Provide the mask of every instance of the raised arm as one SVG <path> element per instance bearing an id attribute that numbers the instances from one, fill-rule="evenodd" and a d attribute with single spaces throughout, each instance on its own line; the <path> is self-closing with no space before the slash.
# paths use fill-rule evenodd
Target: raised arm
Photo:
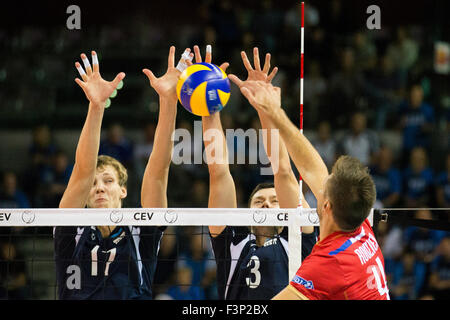
<path id="1" fill-rule="evenodd" d="M 143 69 L 144 74 L 148 77 L 150 84 L 159 95 L 160 108 L 157 127 L 155 134 L 153 148 L 145 170 L 141 190 L 141 204 L 143 208 L 150 208 L 167 207 L 167 189 L 169 169 L 173 150 L 172 134 L 175 129 L 177 106 L 176 86 L 181 72 L 175 66 L 175 47 L 171 46 L 169 51 L 168 62 L 168 68 L 166 72 L 162 77 L 156 78 L 150 69 Z"/>
<path id="2" fill-rule="evenodd" d="M 287 149 L 299 172 L 314 194 L 318 202 L 323 199 L 324 191 L 324 186 L 328 176 L 328 171 L 325 164 L 316 150 L 308 140 L 290 120 L 281 108 L 281 103 L 280 88 L 272 86 L 271 84 L 261 81 L 248 81 L 244 84 L 235 75 L 229 75 L 229 78 L 240 87 L 242 93 L 249 101 L 252 106 L 260 113 L 267 117 L 279 131 L 282 139 L 286 145 Z"/>
<path id="3" fill-rule="evenodd" d="M 119 83 L 125 76 L 124 72 L 119 73 L 112 82 L 104 81 L 100 74 L 98 60 L 96 53 L 92 50 L 92 59 L 93 63 L 91 67 L 88 59 L 84 53 L 80 55 L 85 67 L 85 71 L 77 61 L 75 65 L 79 72 L 82 79 L 75 79 L 76 83 L 81 87 L 89 101 L 89 106 L 87 116 L 77 146 L 74 167 L 67 187 L 60 202 L 59 208 L 82 208 L 86 206 L 87 198 L 92 185 L 93 185 L 99 147 L 101 127 L 104 111 L 106 101 L 116 88 Z"/>
<path id="4" fill-rule="evenodd" d="M 205 151 L 209 174 L 209 191 L 208 208 L 237 208 L 236 191 L 234 182 L 229 169 L 227 145 L 220 118 L 220 113 L 218 112 L 206 117 L 202 117 L 203 138 L 205 146 Z M 209 230 L 212 236 L 216 238 L 225 228 L 225 226 L 209 226 Z M 198 46 L 194 46 L 195 58 L 196 63 L 202 62 L 202 58 Z M 212 59 L 211 47 L 207 46 L 205 58 L 205 62 L 211 63 Z M 227 71 L 228 63 L 223 63 L 220 67 L 223 71 Z"/>
<path id="5" fill-rule="evenodd" d="M 281 208 L 296 208 L 299 203 L 299 185 L 291 166 L 290 158 L 283 140 L 279 135 L 278 129 L 274 126 L 273 121 L 262 112 L 258 112 L 259 117 L 262 129 L 267 131 L 263 136 L 263 142 L 266 153 L 271 163 L 272 169 L 274 176 L 274 184 L 279 204 Z M 241 52 L 243 63 L 248 73 L 248 79 L 238 83 L 243 87 L 247 81 L 262 81 L 270 84 L 278 69 L 275 67 L 269 75 L 271 57 L 269 53 L 266 54 L 263 68 L 261 70 L 259 55 L 259 50 L 255 47 L 253 51 L 254 69 L 252 66 L 245 52 Z M 302 231 L 306 233 L 313 233 L 314 227 L 303 227 Z M 303 204 L 304 208 L 309 208 L 308 204 L 304 199 Z M 272 137 L 279 139 L 272 140 Z M 275 140 L 277 143 L 272 145 Z"/>

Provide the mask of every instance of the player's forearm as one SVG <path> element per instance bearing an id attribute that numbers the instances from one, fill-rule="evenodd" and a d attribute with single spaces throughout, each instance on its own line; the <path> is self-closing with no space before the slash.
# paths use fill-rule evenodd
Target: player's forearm
<path id="1" fill-rule="evenodd" d="M 157 127 L 155 133 L 153 148 L 151 155 L 150 155 L 146 170 L 146 175 L 149 174 L 156 179 L 162 179 L 167 176 L 171 161 L 173 149 L 172 135 L 175 129 L 176 115 L 177 112 L 176 107 L 177 102 L 174 100 L 160 99 L 160 109 Z"/>
<path id="2" fill-rule="evenodd" d="M 292 169 L 290 162 L 290 158 L 283 140 L 280 135 L 278 128 L 275 127 L 271 119 L 264 114 L 260 112 L 258 114 L 260 121 L 262 129 L 267 131 L 263 135 L 263 142 L 266 153 L 270 161 L 275 175 L 279 174 L 282 175 L 294 175 Z"/>
<path id="3" fill-rule="evenodd" d="M 227 145 L 220 119 L 220 114 L 216 113 L 208 117 L 202 117 L 203 139 L 204 139 L 206 159 L 210 178 L 210 189 L 208 205 L 210 207 L 234 208 L 237 206 L 235 185 L 229 169 Z"/>
<path id="4" fill-rule="evenodd" d="M 141 203 L 143 207 L 166 207 L 167 203 L 166 194 L 169 170 L 173 148 L 172 134 L 175 129 L 176 113 L 176 100 L 169 100 L 160 98 L 160 109 L 157 126 L 155 134 L 153 149 L 145 170 L 142 184 L 141 195 Z"/>
<path id="5" fill-rule="evenodd" d="M 221 123 L 219 113 L 217 113 L 207 117 L 202 117 L 202 121 L 203 139 L 205 147 L 206 162 L 207 162 L 209 172 L 211 177 L 222 178 L 226 179 L 230 173 L 229 168 L 227 144 Z"/>
<path id="6" fill-rule="evenodd" d="M 260 112 L 258 113 L 260 120 L 262 129 L 266 130 L 266 134 L 263 134 L 263 141 L 266 153 L 271 163 L 274 176 L 274 183 L 280 207 L 283 208 L 293 208 L 297 207 L 299 200 L 299 185 L 291 167 L 289 155 L 283 140 L 280 136 L 278 130 L 274 125 L 270 118 Z"/>
<path id="7" fill-rule="evenodd" d="M 97 161 L 100 139 L 101 126 L 104 110 L 103 106 L 98 106 L 90 104 L 87 116 L 82 130 L 80 136 L 76 151 L 75 162 L 73 170 L 65 191 L 59 205 L 60 208 L 80 208 L 85 207 L 90 188 L 93 184 Z"/>
<path id="8" fill-rule="evenodd" d="M 292 159 L 302 177 L 317 198 L 323 196 L 325 182 L 328 176 L 328 171 L 325 164 L 316 150 L 308 140 L 293 124 L 282 109 L 279 109 L 275 112 L 271 112 L 268 116 L 279 130 L 281 137 L 285 143 L 290 156 Z"/>
<path id="9" fill-rule="evenodd" d="M 82 130 L 80 136 L 76 151 L 75 161 L 77 170 L 78 170 L 86 175 L 94 174 L 96 167 L 100 141 L 101 131 L 101 126 L 104 112 L 104 108 L 101 106 L 97 106 L 90 103 L 87 116 Z"/>

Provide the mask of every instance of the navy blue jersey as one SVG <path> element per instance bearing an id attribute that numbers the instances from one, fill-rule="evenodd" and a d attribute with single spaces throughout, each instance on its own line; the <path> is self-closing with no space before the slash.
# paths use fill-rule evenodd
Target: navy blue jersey
<path id="1" fill-rule="evenodd" d="M 152 293 L 151 287 L 156 267 L 158 251 L 164 228 L 151 226 L 145 227 L 117 226 L 107 238 L 103 238 L 99 230 L 95 227 L 54 227 L 56 273 L 59 299 L 105 299 L 109 300 L 128 299 L 152 299 Z"/>
<path id="2" fill-rule="evenodd" d="M 214 252 L 217 265 L 217 281 L 219 298 L 229 300 L 264 300 L 271 299 L 289 284 L 289 277 L 288 272 L 289 267 L 287 233 L 287 228 L 284 228 L 282 233 L 266 240 L 263 246 L 259 247 L 256 244 L 256 239 L 255 235 L 251 233 L 247 227 L 235 227 L 227 226 L 221 234 L 216 237 L 211 237 L 212 245 Z M 309 234 L 302 233 L 302 261 L 311 252 L 316 240 L 315 233 Z"/>

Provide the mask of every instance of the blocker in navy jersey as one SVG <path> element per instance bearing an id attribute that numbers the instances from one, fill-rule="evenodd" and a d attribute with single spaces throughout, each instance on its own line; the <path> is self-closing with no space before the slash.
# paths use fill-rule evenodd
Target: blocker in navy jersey
<path id="1" fill-rule="evenodd" d="M 56 273 L 58 286 L 58 296 L 60 300 L 73 299 L 152 299 L 152 282 L 156 267 L 157 257 L 163 228 L 157 227 L 137 227 L 126 226 L 115 228 L 107 238 L 103 238 L 99 230 L 94 227 L 54 227 Z"/>
<path id="2" fill-rule="evenodd" d="M 288 266 L 289 262 L 288 255 L 287 228 L 284 228 L 282 233 L 266 240 L 263 246 L 259 247 L 256 244 L 256 239 L 255 235 L 251 233 L 247 227 L 235 227 L 227 226 L 220 235 L 211 238 L 213 248 L 217 265 L 217 277 L 219 296 L 220 299 L 232 300 L 265 300 L 273 298 L 278 293 L 289 283 Z M 316 239 L 315 233 L 309 234 L 302 233 L 302 259 L 309 255 L 315 243 Z"/>

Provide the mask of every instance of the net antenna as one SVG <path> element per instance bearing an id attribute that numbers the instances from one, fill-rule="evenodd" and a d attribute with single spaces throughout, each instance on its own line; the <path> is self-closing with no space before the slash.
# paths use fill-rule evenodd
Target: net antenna
<path id="1" fill-rule="evenodd" d="M 299 198 L 298 211 L 290 216 L 289 231 L 288 230 L 289 244 L 289 276 L 291 280 L 301 264 L 301 250 L 302 246 L 301 237 L 301 231 L 300 214 L 303 209 L 303 191 L 302 193 L 303 181 L 302 177 L 299 171 Z M 301 2 L 301 35 L 300 40 L 301 44 L 300 61 L 300 121 L 299 125 L 300 133 L 303 134 L 303 104 L 304 72 L 304 2 Z"/>

